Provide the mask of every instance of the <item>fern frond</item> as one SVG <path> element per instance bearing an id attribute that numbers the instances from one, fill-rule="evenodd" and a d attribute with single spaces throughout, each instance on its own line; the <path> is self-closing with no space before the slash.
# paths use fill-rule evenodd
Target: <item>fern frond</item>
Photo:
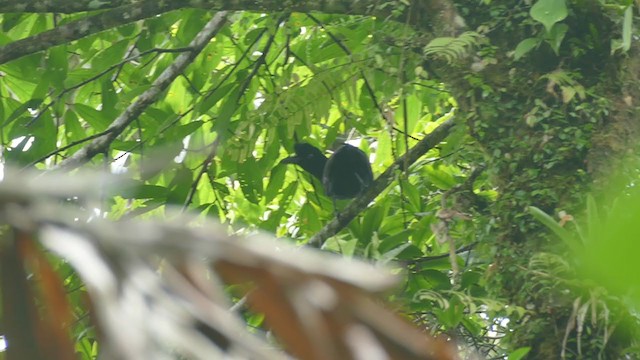
<path id="1" fill-rule="evenodd" d="M 457 37 L 441 37 L 431 40 L 425 47 L 423 52 L 425 56 L 439 58 L 451 63 L 464 57 L 471 48 L 475 46 L 483 39 L 482 35 L 476 32 L 466 32 Z"/>

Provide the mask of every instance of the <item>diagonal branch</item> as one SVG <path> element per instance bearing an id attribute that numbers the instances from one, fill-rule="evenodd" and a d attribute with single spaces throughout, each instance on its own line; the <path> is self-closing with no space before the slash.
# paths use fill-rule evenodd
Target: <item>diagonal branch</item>
<path id="1" fill-rule="evenodd" d="M 121 7 L 83 18 L 32 36 L 12 42 L 0 48 L 0 65 L 12 60 L 50 48 L 54 46 L 66 43 L 115 27 L 157 15 L 178 8 L 173 2 L 144 2 L 140 4 L 134 4 Z"/>
<path id="2" fill-rule="evenodd" d="M 87 162 L 94 156 L 107 150 L 113 140 L 124 131 L 126 127 L 140 115 L 144 110 L 158 99 L 162 93 L 184 70 L 203 49 L 222 27 L 226 21 L 228 12 L 219 12 L 208 22 L 189 45 L 192 51 L 183 53 L 177 57 L 176 61 L 163 72 L 154 82 L 150 88 L 139 96 L 137 100 L 125 109 L 106 130 L 104 135 L 95 139 L 68 158 L 62 161 L 55 169 L 71 169 L 76 168 Z"/>
<path id="3" fill-rule="evenodd" d="M 443 140 L 449 133 L 455 123 L 453 117 L 444 122 L 425 137 L 406 153 L 395 161 L 384 173 L 380 175 L 368 189 L 361 195 L 352 201 L 339 215 L 326 225 L 307 242 L 313 246 L 320 246 L 329 238 L 336 234 L 345 227 L 362 211 L 386 188 L 391 184 L 395 176 L 394 172 L 398 169 L 403 169 L 411 165 L 415 162 L 423 155 Z"/>

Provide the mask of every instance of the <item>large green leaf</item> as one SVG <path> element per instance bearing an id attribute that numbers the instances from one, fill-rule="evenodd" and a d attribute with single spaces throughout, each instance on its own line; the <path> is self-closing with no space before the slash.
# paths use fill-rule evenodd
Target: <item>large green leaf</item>
<path id="1" fill-rule="evenodd" d="M 536 38 L 529 38 L 522 40 L 517 46 L 514 52 L 514 56 L 515 60 L 519 60 L 521 58 L 534 48 L 540 44 L 541 40 Z"/>
<path id="2" fill-rule="evenodd" d="M 568 12 L 565 0 L 539 0 L 531 7 L 530 14 L 533 19 L 543 24 L 548 33 L 550 32 L 554 24 L 565 19 L 568 14 Z"/>
<path id="3" fill-rule="evenodd" d="M 100 132 L 105 130 L 110 124 L 112 119 L 105 116 L 106 114 L 96 109 L 86 105 L 82 104 L 75 104 L 74 108 L 79 116 L 79 118 L 89 124 L 96 132 Z"/>

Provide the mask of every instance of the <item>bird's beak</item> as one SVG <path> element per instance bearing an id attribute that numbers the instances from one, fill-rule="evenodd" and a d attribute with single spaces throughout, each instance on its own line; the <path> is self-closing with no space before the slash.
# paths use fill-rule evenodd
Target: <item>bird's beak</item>
<path id="1" fill-rule="evenodd" d="M 290 156 L 292 157 L 283 158 L 285 159 L 281 160 L 280 164 L 299 164 L 300 158 L 297 156 Z"/>

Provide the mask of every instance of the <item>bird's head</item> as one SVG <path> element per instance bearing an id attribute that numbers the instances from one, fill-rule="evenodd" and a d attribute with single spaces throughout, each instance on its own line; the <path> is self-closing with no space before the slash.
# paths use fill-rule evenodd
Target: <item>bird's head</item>
<path id="1" fill-rule="evenodd" d="M 322 181 L 322 176 L 327 159 L 321 150 L 307 143 L 295 143 L 294 148 L 296 155 L 284 159 L 279 163 L 284 164 L 296 164 Z"/>

